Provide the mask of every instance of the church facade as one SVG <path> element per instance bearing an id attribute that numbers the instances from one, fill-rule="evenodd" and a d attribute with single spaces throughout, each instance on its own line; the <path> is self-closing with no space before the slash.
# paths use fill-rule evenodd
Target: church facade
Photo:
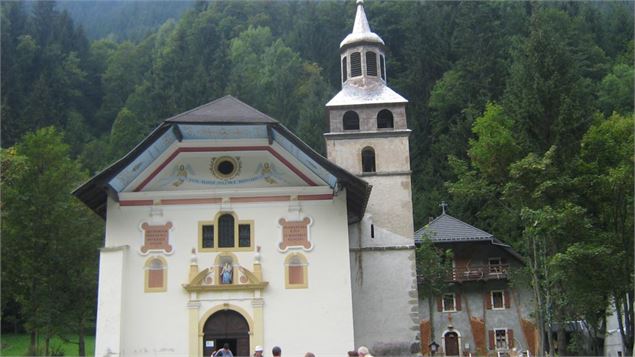
<path id="1" fill-rule="evenodd" d="M 406 100 L 387 87 L 383 40 L 370 31 L 362 3 L 358 0 L 354 31 L 341 43 L 342 89 L 327 105 L 330 131 L 325 134 L 328 158 L 322 157 L 277 121 L 229 95 L 167 119 L 129 153 L 77 189 L 74 194 L 107 221 L 104 245 L 100 254 L 98 308 L 95 355 L 174 355 L 207 356 L 227 342 L 235 356 L 249 356 L 258 344 L 268 350 L 278 344 L 286 355 L 302 355 L 309 350 L 317 355 L 341 355 L 363 344 L 379 355 L 408 355 L 419 351 L 417 287 L 415 269 L 408 140 L 405 111 Z"/>

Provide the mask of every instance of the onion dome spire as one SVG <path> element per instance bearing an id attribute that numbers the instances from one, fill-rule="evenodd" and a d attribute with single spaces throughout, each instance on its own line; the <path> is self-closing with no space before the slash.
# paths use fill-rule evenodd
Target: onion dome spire
<path id="1" fill-rule="evenodd" d="M 357 0 L 357 8 L 356 15 L 352 32 L 341 42 L 340 47 L 341 50 L 352 45 L 363 44 L 377 44 L 384 47 L 384 42 L 378 35 L 371 31 L 363 6 L 363 0 Z"/>

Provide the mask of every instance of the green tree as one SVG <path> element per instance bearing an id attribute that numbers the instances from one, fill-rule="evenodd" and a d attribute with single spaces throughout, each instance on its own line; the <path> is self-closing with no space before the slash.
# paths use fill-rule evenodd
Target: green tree
<path id="1" fill-rule="evenodd" d="M 69 278 L 68 273 L 85 269 L 94 272 L 96 268 L 95 250 L 98 246 L 95 231 L 99 232 L 101 226 L 87 218 L 87 213 L 70 194 L 71 189 L 87 177 L 78 164 L 69 158 L 69 147 L 62 142 L 62 135 L 53 128 L 47 127 L 26 135 L 22 141 L 14 147 L 2 151 L 3 178 L 2 183 L 2 234 L 3 238 L 2 255 L 3 286 L 8 288 L 19 305 L 25 327 L 31 336 L 29 355 L 42 354 L 50 355 L 49 343 L 51 337 L 71 329 L 67 320 L 80 314 L 86 322 L 93 316 L 95 296 L 94 285 L 95 276 L 80 274 Z M 45 344 L 44 352 L 38 349 L 38 339 L 41 335 Z M 83 294 L 75 295 L 86 286 L 93 286 Z M 87 301 L 77 301 L 83 297 Z"/>

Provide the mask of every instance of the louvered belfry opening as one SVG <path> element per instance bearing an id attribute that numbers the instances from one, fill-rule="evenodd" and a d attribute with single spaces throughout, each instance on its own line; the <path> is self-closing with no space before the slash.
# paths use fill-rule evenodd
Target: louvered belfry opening
<path id="1" fill-rule="evenodd" d="M 376 53 L 371 51 L 367 51 L 366 54 L 366 72 L 368 76 L 377 76 L 377 55 Z"/>
<path id="2" fill-rule="evenodd" d="M 350 57 L 351 61 L 351 77 L 357 77 L 362 75 L 361 57 L 361 53 L 359 52 L 353 52 Z"/>

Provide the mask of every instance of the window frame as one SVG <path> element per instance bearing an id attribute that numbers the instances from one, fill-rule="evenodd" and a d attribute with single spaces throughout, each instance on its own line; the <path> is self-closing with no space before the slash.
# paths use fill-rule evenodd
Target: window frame
<path id="1" fill-rule="evenodd" d="M 144 292 L 148 293 L 163 292 L 167 292 L 167 271 L 168 267 L 167 262 L 165 258 L 161 256 L 150 256 L 146 261 L 144 265 Z M 150 287 L 150 273 L 152 262 L 158 259 L 162 265 L 162 287 Z"/>
<path id="2" fill-rule="evenodd" d="M 488 267 L 489 273 L 501 273 L 502 258 L 500 257 L 489 257 L 488 260 Z M 498 261 L 498 263 L 494 264 L 492 264 L 492 261 Z"/>
<path id="3" fill-rule="evenodd" d="M 356 111 L 352 110 L 347 110 L 342 116 L 342 130 L 346 132 L 347 131 L 359 131 L 360 129 L 360 119 L 359 115 Z M 346 124 L 352 124 L 353 122 L 354 120 L 357 127 L 353 128 L 347 128 Z"/>
<path id="4" fill-rule="evenodd" d="M 498 351 L 502 351 L 504 352 L 509 350 L 509 338 L 508 329 L 506 328 L 495 328 L 493 329 L 494 333 L 494 342 L 495 350 Z M 498 341 L 497 332 L 501 330 L 504 334 L 505 339 L 504 340 L 505 347 L 499 347 L 498 345 Z"/>
<path id="5" fill-rule="evenodd" d="M 285 289 L 303 289 L 308 288 L 308 262 L 306 258 L 303 254 L 299 253 L 293 253 L 288 255 L 285 259 L 284 263 L 285 279 Z M 294 284 L 290 283 L 290 272 L 289 268 L 291 267 L 291 260 L 294 258 L 298 258 L 301 263 L 303 278 L 303 283 L 299 284 Z"/>
<path id="6" fill-rule="evenodd" d="M 442 304 L 442 312 L 457 312 L 456 307 L 456 294 L 454 293 L 444 293 L 441 298 Z M 446 308 L 446 305 L 445 300 L 446 296 L 451 296 L 453 301 L 452 308 L 451 310 Z"/>
<path id="7" fill-rule="evenodd" d="M 379 77 L 378 73 L 377 62 L 378 62 L 377 53 L 373 51 L 369 50 L 368 50 L 366 51 L 365 52 L 365 57 L 366 67 L 365 65 L 366 72 L 366 76 L 371 77 Z M 372 58 L 371 57 L 375 59 L 370 61 L 368 60 Z M 374 67 L 372 64 L 373 60 L 374 62 Z M 374 68 L 374 71 L 370 69 Z"/>
<path id="8" fill-rule="evenodd" d="M 348 57 L 343 55 L 341 63 L 342 77 L 342 83 L 346 82 L 348 79 L 349 78 L 348 73 Z"/>
<path id="9" fill-rule="evenodd" d="M 214 220 L 200 221 L 198 223 L 198 252 L 218 252 L 241 251 L 253 251 L 255 247 L 254 226 L 254 220 L 240 220 L 235 212 L 221 211 L 215 215 Z M 234 245 L 231 247 L 219 247 L 220 238 L 219 235 L 219 221 L 220 217 L 227 214 L 233 215 L 234 221 Z M 240 247 L 240 236 L 239 227 L 242 225 L 250 225 L 250 245 L 247 247 Z M 203 247 L 203 227 L 212 225 L 214 230 L 213 247 Z"/>
<path id="10" fill-rule="evenodd" d="M 361 51 L 355 51 L 357 52 L 352 52 L 350 55 L 350 78 L 355 78 L 363 76 L 364 70 L 363 72 L 362 53 Z M 356 65 L 358 65 L 357 61 L 357 57 L 359 57 L 359 67 Z M 359 70 L 359 72 L 356 71 Z"/>
<path id="11" fill-rule="evenodd" d="M 394 115 L 392 111 L 386 108 L 380 110 L 377 114 L 376 119 L 376 128 L 379 130 L 394 129 Z M 380 126 L 380 124 L 384 125 L 386 126 Z"/>
<path id="12" fill-rule="evenodd" d="M 362 149 L 360 154 L 361 158 L 361 168 L 362 174 L 366 174 L 370 175 L 378 173 L 377 172 L 377 160 L 376 153 L 373 147 L 369 146 L 367 146 Z M 366 156 L 366 159 L 365 158 L 365 152 L 369 152 L 372 153 L 372 171 L 371 170 L 367 171 L 365 168 L 365 160 L 369 160 L 371 159 L 370 156 Z M 370 166 L 371 162 L 368 163 Z M 369 155 L 371 154 L 366 154 Z"/>
<path id="13" fill-rule="evenodd" d="M 491 290 L 490 293 L 491 304 L 492 310 L 505 310 L 505 295 L 504 290 Z M 494 302 L 494 293 L 500 293 L 501 295 L 501 307 L 496 307 L 496 306 Z"/>

